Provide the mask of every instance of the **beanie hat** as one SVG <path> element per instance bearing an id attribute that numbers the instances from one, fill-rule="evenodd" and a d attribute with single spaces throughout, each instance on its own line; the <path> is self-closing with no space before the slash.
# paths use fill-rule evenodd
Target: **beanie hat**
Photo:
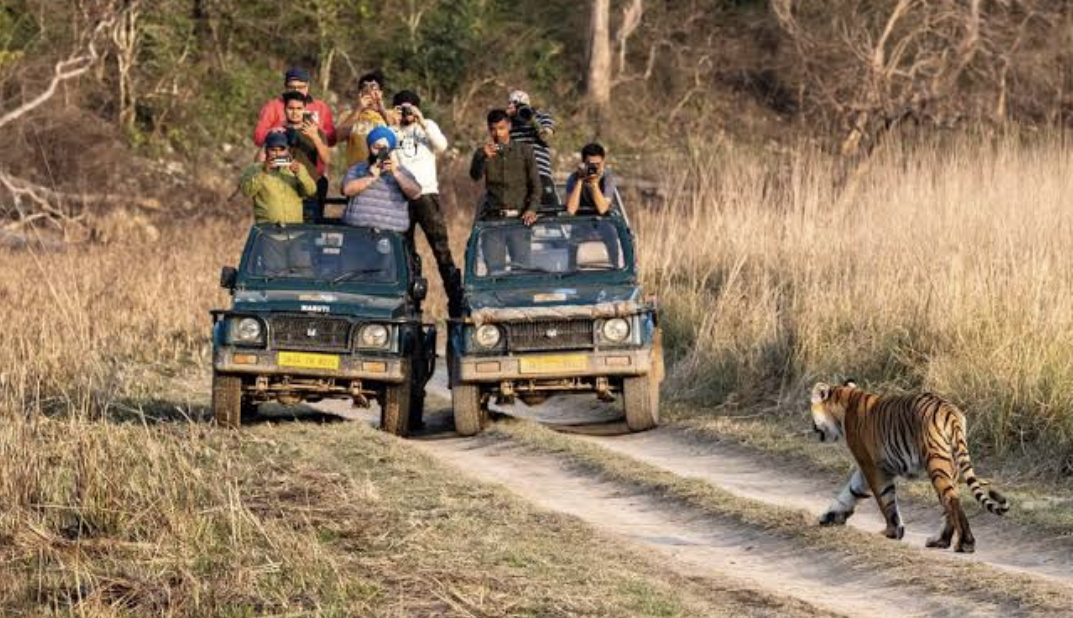
<path id="1" fill-rule="evenodd" d="M 395 149 L 397 141 L 394 131 L 386 126 L 382 125 L 376 127 L 367 135 L 366 142 L 368 148 L 371 149 L 375 143 L 381 140 L 386 140 L 389 149 Z"/>
<path id="2" fill-rule="evenodd" d="M 510 93 L 508 100 L 509 103 L 521 105 L 530 105 L 530 99 L 529 95 L 525 92 L 520 90 L 515 90 Z"/>
<path id="3" fill-rule="evenodd" d="M 311 83 L 309 71 L 301 67 L 290 67 L 285 73 L 285 83 L 292 81 L 298 81 L 306 83 Z"/>
<path id="4" fill-rule="evenodd" d="M 289 146 L 287 136 L 285 132 L 277 130 L 268 133 L 265 138 L 264 147 L 266 150 L 274 147 L 285 147 Z"/>

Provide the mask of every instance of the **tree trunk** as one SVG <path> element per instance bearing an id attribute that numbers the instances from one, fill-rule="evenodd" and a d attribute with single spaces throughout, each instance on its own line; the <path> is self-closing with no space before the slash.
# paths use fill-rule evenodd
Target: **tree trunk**
<path id="1" fill-rule="evenodd" d="M 612 60 L 609 28 L 610 16 L 610 0 L 593 0 L 590 27 L 590 50 L 587 89 L 590 102 L 601 114 L 609 107 L 611 90 L 611 64 Z"/>

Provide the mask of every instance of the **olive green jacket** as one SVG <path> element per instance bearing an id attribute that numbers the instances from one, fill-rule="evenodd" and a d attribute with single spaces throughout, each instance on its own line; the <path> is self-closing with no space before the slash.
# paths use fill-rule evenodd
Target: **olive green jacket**
<path id="1" fill-rule="evenodd" d="M 263 163 L 254 163 L 247 167 L 241 175 L 240 188 L 243 194 L 253 199 L 254 217 L 255 223 L 301 223 L 303 219 L 303 198 L 313 198 L 317 192 L 316 183 L 304 166 L 299 166 L 297 174 L 285 168 L 266 172 L 263 168 Z"/>
<path id="2" fill-rule="evenodd" d="M 496 211 L 504 210 L 535 211 L 540 193 L 540 183 L 534 151 L 531 145 L 513 141 L 504 145 L 503 151 L 491 158 L 487 158 L 482 147 L 475 151 L 471 164 L 470 173 L 472 179 L 477 180 L 484 178 L 486 191 L 481 216 L 493 216 Z"/>

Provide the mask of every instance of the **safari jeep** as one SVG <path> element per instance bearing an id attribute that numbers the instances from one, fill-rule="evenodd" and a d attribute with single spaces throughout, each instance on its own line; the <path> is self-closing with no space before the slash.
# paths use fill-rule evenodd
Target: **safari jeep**
<path id="1" fill-rule="evenodd" d="M 627 426 L 634 432 L 656 427 L 659 415 L 659 386 L 663 376 L 662 354 L 655 302 L 644 299 L 637 279 L 633 235 L 617 209 L 612 216 L 546 214 L 528 228 L 517 218 L 477 222 L 466 249 L 465 286 L 468 316 L 449 322 L 448 363 L 456 429 L 461 435 L 476 435 L 487 422 L 489 399 L 509 405 L 518 399 L 533 406 L 556 394 L 589 393 L 606 402 L 623 399 Z"/>
<path id="2" fill-rule="evenodd" d="M 424 279 L 415 276 L 399 233 L 336 225 L 291 225 L 263 224 L 252 227 L 238 269 L 224 267 L 220 284 L 232 292 L 232 308 L 213 311 L 214 366 L 212 400 L 213 416 L 220 426 L 235 427 L 261 403 L 273 401 L 288 405 L 330 398 L 351 399 L 356 406 L 367 407 L 373 398 L 380 403 L 382 429 L 397 435 L 406 435 L 411 426 L 421 422 L 425 385 L 434 370 L 436 327 L 422 323 L 420 305 L 428 287 Z"/>

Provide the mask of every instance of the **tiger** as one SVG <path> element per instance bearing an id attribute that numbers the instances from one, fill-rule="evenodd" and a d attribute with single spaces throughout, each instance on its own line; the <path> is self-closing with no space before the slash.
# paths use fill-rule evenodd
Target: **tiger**
<path id="1" fill-rule="evenodd" d="M 966 425 L 963 412 L 952 403 L 930 393 L 899 396 L 881 396 L 861 390 L 851 381 L 834 388 L 823 381 L 815 384 L 811 392 L 811 412 L 814 430 L 822 441 L 835 441 L 844 436 L 857 465 L 851 477 L 818 521 L 821 526 L 844 525 L 860 500 L 874 496 L 887 524 L 883 533 L 887 538 L 901 540 L 905 533 L 896 498 L 894 480 L 898 477 L 911 478 L 925 469 L 938 496 L 943 512 L 941 527 L 937 535 L 926 540 L 926 547 L 947 549 L 955 538 L 954 551 L 969 553 L 975 550 L 975 541 L 958 496 L 957 483 L 960 473 L 976 500 L 991 513 L 1002 516 L 1009 510 L 1009 502 L 997 491 L 984 487 L 990 484 L 977 478 L 972 466 L 965 437 Z"/>

